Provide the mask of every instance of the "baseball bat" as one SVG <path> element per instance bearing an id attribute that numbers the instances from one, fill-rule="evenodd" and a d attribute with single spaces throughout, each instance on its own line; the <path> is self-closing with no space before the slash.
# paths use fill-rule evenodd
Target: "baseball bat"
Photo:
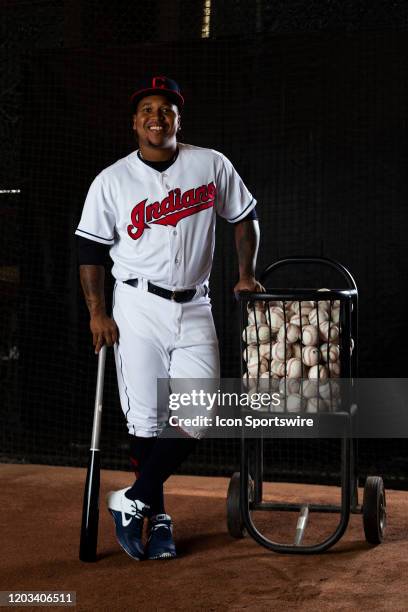
<path id="1" fill-rule="evenodd" d="M 87 474 L 84 492 L 79 557 L 80 561 L 91 562 L 96 561 L 99 515 L 100 464 L 100 439 L 103 393 L 104 379 L 106 356 L 106 344 L 101 349 L 99 353 L 93 424 L 91 444 L 89 452 Z"/>

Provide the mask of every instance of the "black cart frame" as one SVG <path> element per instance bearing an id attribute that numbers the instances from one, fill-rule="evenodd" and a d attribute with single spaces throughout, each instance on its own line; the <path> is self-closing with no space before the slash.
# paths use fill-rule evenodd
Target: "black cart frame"
<path id="1" fill-rule="evenodd" d="M 259 544 L 274 552 L 288 554 L 309 554 L 322 553 L 337 543 L 346 530 L 351 513 L 362 514 L 366 540 L 372 544 L 379 544 L 383 539 L 386 521 L 386 510 L 385 493 L 382 478 L 377 476 L 368 476 L 365 483 L 363 505 L 358 500 L 357 439 L 347 435 L 341 438 L 341 505 L 264 502 L 263 497 L 263 438 L 247 439 L 242 429 L 240 456 L 240 471 L 232 476 L 228 490 L 227 505 L 227 523 L 230 534 L 237 538 L 244 537 L 246 532 Z M 315 289 L 266 289 L 266 293 L 241 292 L 236 295 L 240 305 L 241 356 L 243 352 L 248 305 L 254 305 L 258 300 L 267 304 L 271 301 L 313 301 L 330 300 L 331 306 L 334 300 L 340 300 L 340 357 L 341 377 L 353 379 L 358 376 L 358 292 L 355 280 L 345 266 L 333 260 L 320 257 L 287 257 L 270 264 L 262 274 L 260 280 L 264 286 L 269 287 L 270 278 L 277 269 L 289 265 L 306 264 L 329 267 L 341 274 L 347 288 L 324 291 Z M 300 512 L 293 542 L 286 544 L 275 542 L 267 538 L 255 527 L 251 514 L 257 510 Z M 302 543 L 310 512 L 339 513 L 339 521 L 336 528 L 329 537 L 313 545 L 306 545 Z M 346 419 L 352 419 L 357 407 L 350 395 L 349 410 L 343 413 Z M 250 458 L 254 459 L 253 474 L 250 476 Z M 243 359 L 241 365 L 241 376 L 245 377 Z M 255 316 L 256 334 L 259 346 L 258 329 Z M 354 350 L 350 351 L 350 344 L 354 339 Z"/>

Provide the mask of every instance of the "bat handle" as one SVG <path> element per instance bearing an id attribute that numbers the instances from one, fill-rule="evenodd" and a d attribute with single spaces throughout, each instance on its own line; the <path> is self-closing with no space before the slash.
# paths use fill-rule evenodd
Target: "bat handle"
<path id="1" fill-rule="evenodd" d="M 95 399 L 94 414 L 92 434 L 91 445 L 90 451 L 100 451 L 100 438 L 101 424 L 103 400 L 104 377 L 107 348 L 105 344 L 99 351 L 98 360 L 98 366 Z"/>

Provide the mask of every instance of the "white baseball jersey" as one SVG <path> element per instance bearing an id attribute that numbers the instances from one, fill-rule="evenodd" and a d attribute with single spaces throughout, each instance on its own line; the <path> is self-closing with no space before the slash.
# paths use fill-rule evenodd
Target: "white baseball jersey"
<path id="1" fill-rule="evenodd" d="M 190 289 L 208 282 L 211 269 L 214 249 L 216 213 L 231 223 L 235 223 L 244 218 L 255 206 L 256 202 L 229 160 L 219 152 L 178 142 L 179 153 L 175 162 L 164 172 L 157 171 L 140 160 L 136 151 L 121 159 L 101 172 L 94 180 L 89 190 L 76 234 L 103 244 L 111 245 L 110 254 L 113 261 L 112 275 L 119 281 L 137 278 L 147 279 L 165 288 L 175 290 Z"/>

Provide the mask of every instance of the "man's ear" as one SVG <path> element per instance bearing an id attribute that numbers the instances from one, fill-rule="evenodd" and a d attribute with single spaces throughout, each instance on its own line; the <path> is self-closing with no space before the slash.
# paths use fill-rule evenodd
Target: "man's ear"
<path id="1" fill-rule="evenodd" d="M 135 132 L 136 128 L 136 116 L 134 113 L 132 116 L 132 128 Z"/>

